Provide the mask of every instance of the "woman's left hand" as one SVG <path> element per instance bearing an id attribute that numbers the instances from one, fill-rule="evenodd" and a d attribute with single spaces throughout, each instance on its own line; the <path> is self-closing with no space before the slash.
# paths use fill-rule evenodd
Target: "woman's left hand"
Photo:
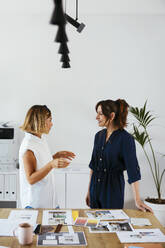
<path id="1" fill-rule="evenodd" d="M 135 201 L 137 208 L 144 212 L 148 211 L 152 213 L 153 213 L 153 210 L 148 206 L 140 199 Z"/>
<path id="2" fill-rule="evenodd" d="M 67 151 L 61 151 L 57 152 L 57 153 L 53 155 L 53 159 L 60 158 L 65 158 L 71 160 L 74 158 L 75 158 L 75 154 L 73 152 Z"/>

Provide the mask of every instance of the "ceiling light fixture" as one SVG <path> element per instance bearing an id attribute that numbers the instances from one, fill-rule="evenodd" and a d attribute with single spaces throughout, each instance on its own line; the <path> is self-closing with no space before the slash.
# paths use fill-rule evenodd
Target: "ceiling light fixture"
<path id="1" fill-rule="evenodd" d="M 75 27 L 76 27 L 78 32 L 81 33 L 85 26 L 85 24 L 83 23 L 78 23 L 76 19 L 74 19 L 68 15 L 66 13 L 65 15 L 66 19 L 69 23 Z"/>
<path id="2" fill-rule="evenodd" d="M 69 51 L 67 44 L 68 40 L 68 38 L 66 32 L 65 27 L 67 23 L 68 22 L 75 27 L 76 27 L 78 32 L 80 33 L 84 29 L 85 25 L 84 23 L 79 23 L 78 20 L 78 0 L 76 0 L 76 18 L 74 19 L 70 16 L 66 14 L 66 1 L 68 0 L 65 0 L 65 12 L 64 14 L 62 0 L 54 0 L 55 7 L 50 21 L 50 24 L 54 25 L 58 25 L 58 30 L 55 38 L 55 42 L 61 43 L 59 48 L 58 53 L 62 55 L 61 59 L 60 60 L 62 63 L 62 68 L 70 68 L 70 64 L 69 63 L 70 59 L 68 55 Z"/>

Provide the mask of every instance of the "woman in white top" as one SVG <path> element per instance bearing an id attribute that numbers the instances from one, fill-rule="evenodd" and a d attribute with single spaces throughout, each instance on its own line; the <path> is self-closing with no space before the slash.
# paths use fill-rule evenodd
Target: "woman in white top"
<path id="1" fill-rule="evenodd" d="M 56 207 L 55 191 L 54 186 L 52 182 L 53 176 L 52 168 L 65 168 L 70 164 L 70 160 L 75 157 L 74 153 L 67 151 L 62 151 L 58 152 L 52 156 L 45 138 L 43 134 L 48 134 L 52 126 L 52 119 L 50 110 L 48 109 L 46 105 L 33 105 L 29 110 L 26 115 L 24 123 L 20 128 L 25 132 L 25 136 L 21 144 L 19 152 L 20 176 L 20 193 L 21 207 L 24 208 L 28 207 L 37 208 L 51 208 Z"/>

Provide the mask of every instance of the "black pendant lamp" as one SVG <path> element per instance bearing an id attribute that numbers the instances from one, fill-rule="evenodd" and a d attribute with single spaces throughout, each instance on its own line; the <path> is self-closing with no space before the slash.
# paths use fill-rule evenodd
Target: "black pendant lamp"
<path id="1" fill-rule="evenodd" d="M 58 27 L 57 33 L 55 38 L 55 42 L 60 43 L 60 45 L 58 53 L 65 55 L 64 57 L 66 58 L 68 56 L 69 50 L 67 45 L 68 39 L 65 28 L 66 26 L 66 18 L 64 13 L 63 8 L 62 0 L 54 0 L 54 5 L 55 3 L 54 9 L 50 22 L 50 24 L 55 25 L 59 26 Z M 67 59 L 62 59 L 64 60 L 60 62 L 64 63 L 62 64 L 62 68 L 70 68 L 69 60 Z"/>
<path id="2" fill-rule="evenodd" d="M 62 68 L 70 68 L 70 63 L 69 65 L 70 59 L 68 55 L 69 51 L 67 44 L 68 40 L 68 38 L 66 32 L 66 26 L 67 22 L 68 22 L 78 29 L 77 30 L 79 33 L 84 29 L 85 25 L 86 24 L 80 23 L 78 21 L 78 0 L 76 0 L 76 18 L 74 19 L 68 15 L 66 13 L 66 8 L 64 14 L 63 8 L 63 4 L 62 0 L 54 0 L 54 9 L 51 17 L 50 24 L 59 26 L 58 27 L 58 28 L 55 39 L 55 42 L 60 43 L 58 53 L 62 55 L 61 56 L 60 62 L 62 62 Z"/>

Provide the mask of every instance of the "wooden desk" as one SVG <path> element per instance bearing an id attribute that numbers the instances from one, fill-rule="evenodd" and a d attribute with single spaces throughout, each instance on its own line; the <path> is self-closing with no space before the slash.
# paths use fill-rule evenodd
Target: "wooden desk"
<path id="1" fill-rule="evenodd" d="M 75 231 L 84 231 L 87 241 L 87 247 L 94 248 L 123 248 L 125 244 L 121 244 L 119 240 L 118 239 L 116 234 L 102 233 L 95 234 L 91 233 L 88 232 L 88 228 L 80 227 L 75 227 L 76 226 L 73 227 Z M 147 228 L 159 228 L 165 235 L 165 228 L 163 228 L 156 218 L 150 213 L 144 213 L 140 211 L 134 210 L 127 210 L 125 209 L 126 214 L 130 217 L 135 217 L 148 218 L 150 221 L 152 225 Z M 32 248 L 36 247 L 36 240 L 37 236 L 35 234 L 32 245 L 23 246 L 19 245 L 18 241 L 16 237 L 0 237 L 0 246 L 5 246 L 13 248 L 18 248 L 23 247 Z M 9 209 L 5 208 L 7 209 L 0 209 L 0 218 L 8 218 L 8 216 L 11 210 L 13 210 L 14 209 Z M 42 218 L 42 210 L 44 209 L 38 209 L 39 211 L 37 222 L 41 224 Z M 84 210 L 80 209 L 82 210 L 79 210 L 79 216 L 83 217 L 84 215 L 85 217 Z M 67 231 L 66 227 L 64 226 L 61 231 Z M 162 246 L 165 248 L 165 243 L 162 243 Z M 76 247 L 74 246 L 66 246 L 69 247 Z M 65 246 L 60 246 L 63 247 L 67 247 Z M 51 247 L 49 246 L 50 247 L 46 246 L 49 248 Z"/>

